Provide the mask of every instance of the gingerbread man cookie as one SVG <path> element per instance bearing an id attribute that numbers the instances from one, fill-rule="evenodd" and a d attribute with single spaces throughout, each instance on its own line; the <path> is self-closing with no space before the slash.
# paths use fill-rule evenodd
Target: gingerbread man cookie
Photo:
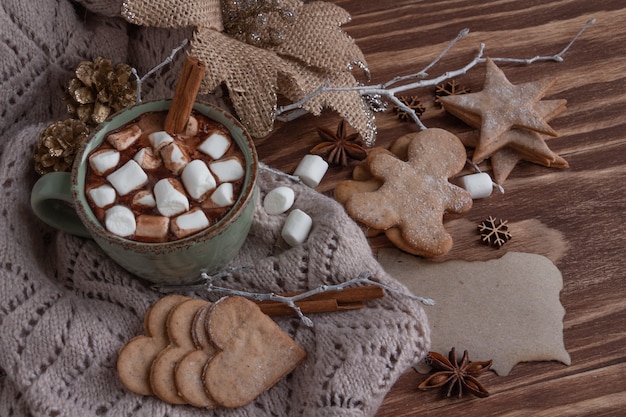
<path id="1" fill-rule="evenodd" d="M 371 174 L 384 182 L 377 191 L 355 192 L 345 202 L 346 211 L 356 220 L 372 228 L 385 230 L 387 237 L 400 248 L 411 253 L 428 257 L 438 256 L 447 253 L 452 248 L 452 239 L 443 226 L 443 215 L 448 212 L 461 213 L 472 207 L 472 198 L 465 190 L 452 184 L 447 180 L 463 170 L 466 160 L 465 148 L 457 137 L 451 133 L 441 129 L 432 128 L 415 134 L 409 143 L 406 162 L 390 154 L 378 153 L 369 156 L 367 161 Z"/>

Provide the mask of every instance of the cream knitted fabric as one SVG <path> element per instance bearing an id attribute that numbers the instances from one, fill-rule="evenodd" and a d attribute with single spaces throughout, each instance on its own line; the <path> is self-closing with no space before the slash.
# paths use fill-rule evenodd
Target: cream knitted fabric
<path id="1" fill-rule="evenodd" d="M 359 416 L 372 416 L 397 378 L 425 355 L 429 345 L 429 331 L 422 306 L 414 300 L 391 294 L 368 304 L 368 308 L 349 312 L 310 315 L 315 327 L 306 327 L 296 318 L 279 318 L 276 322 L 307 350 L 306 362 L 247 407 L 233 410 L 206 411 L 186 406 L 170 406 L 154 398 L 138 396 L 127 391 L 118 380 L 115 369 L 118 349 L 130 338 L 142 332 L 143 314 L 161 295 L 117 266 L 91 241 L 58 232 L 42 224 L 29 209 L 29 193 L 36 179 L 31 160 L 33 147 L 41 130 L 54 120 L 64 118 L 60 92 L 79 60 L 100 55 L 141 68 L 152 68 L 185 36 L 183 32 L 129 28 L 117 18 L 101 18 L 66 1 L 34 1 L 4 0 L 1 12 L 3 60 L 0 64 L 0 99 L 9 104 L 0 114 L 0 184 L 2 188 L 0 238 L 0 416 Z M 369 269 L 375 279 L 405 291 L 375 260 L 361 231 L 334 200 L 272 172 L 263 171 L 260 176 L 261 197 L 276 185 L 289 185 L 297 192 L 296 206 L 313 216 L 314 226 L 306 244 L 290 249 L 279 236 L 284 216 L 270 216 L 258 205 L 249 238 L 232 265 L 254 265 L 251 271 L 234 273 L 220 282 L 223 286 L 260 292 L 303 290 L 352 278 Z M 169 67 L 159 80 L 154 92 L 171 92 Z M 110 1 L 99 4 L 94 0 L 87 3 L 90 11 L 106 10 Z M 218 295 L 199 292 L 194 294 L 214 301 Z M 55 22 L 43 22 L 40 16 L 54 16 Z"/>

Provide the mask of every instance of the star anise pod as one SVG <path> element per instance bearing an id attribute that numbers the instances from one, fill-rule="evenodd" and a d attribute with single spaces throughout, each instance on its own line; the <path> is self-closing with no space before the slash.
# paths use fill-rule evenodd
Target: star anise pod
<path id="1" fill-rule="evenodd" d="M 310 150 L 310 153 L 321 156 L 330 164 L 335 165 L 347 166 L 350 159 L 361 161 L 366 158 L 367 152 L 361 143 L 360 137 L 358 133 L 354 133 L 349 135 L 347 133 L 345 120 L 342 119 L 334 133 L 330 129 L 323 127 L 318 127 L 318 134 L 323 141 Z"/>
<path id="2" fill-rule="evenodd" d="M 428 364 L 432 366 L 434 372 L 417 387 L 422 390 L 438 389 L 447 385 L 448 389 L 446 394 L 447 398 L 451 396 L 456 386 L 457 392 L 457 398 L 461 398 L 465 390 L 479 397 L 485 397 L 490 396 L 488 392 L 477 379 L 480 374 L 489 369 L 492 364 L 492 360 L 481 362 L 478 361 L 474 362 L 469 361 L 467 349 L 465 350 L 460 363 L 457 360 L 455 348 L 452 348 L 447 358 L 436 352 L 429 352 L 426 360 Z"/>
<path id="3" fill-rule="evenodd" d="M 400 96 L 398 99 L 407 107 L 415 112 L 415 114 L 419 117 L 425 112 L 425 108 L 420 102 L 419 98 L 416 96 Z M 404 110 L 397 106 L 393 106 L 393 112 L 397 114 L 398 118 L 402 121 L 408 121 L 412 119 L 408 112 Z"/>

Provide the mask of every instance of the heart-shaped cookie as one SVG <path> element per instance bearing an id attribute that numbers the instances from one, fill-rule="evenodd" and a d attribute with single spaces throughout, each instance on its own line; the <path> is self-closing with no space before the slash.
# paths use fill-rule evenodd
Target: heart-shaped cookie
<path id="1" fill-rule="evenodd" d="M 306 356 L 305 351 L 294 341 L 268 316 L 261 312 L 260 308 L 253 302 L 241 297 L 234 296 L 220 299 L 212 305 L 206 324 L 207 332 L 214 346 L 219 350 L 207 364 L 204 373 L 205 388 L 209 395 L 220 405 L 231 408 L 243 406 L 249 403 L 293 370 Z"/>
<path id="2" fill-rule="evenodd" d="M 167 318 L 171 310 L 189 298 L 181 295 L 173 294 L 162 298 L 152 305 L 146 314 L 144 322 L 145 335 L 137 336 L 127 342 L 119 352 L 117 363 L 117 369 L 120 380 L 131 391 L 141 395 L 152 395 L 153 391 L 150 382 L 151 365 L 157 356 L 169 343 L 167 332 Z"/>
<path id="3" fill-rule="evenodd" d="M 182 302 L 172 309 L 167 319 L 167 334 L 169 339 L 169 343 L 157 356 L 153 362 L 151 367 L 150 380 L 154 394 L 162 400 L 171 404 L 184 404 L 188 402 L 179 394 L 175 381 L 175 368 L 179 361 L 188 354 L 196 349 L 194 341 L 192 337 L 192 324 L 195 316 L 201 308 L 207 305 L 207 301 L 199 299 L 190 299 Z"/>
<path id="4" fill-rule="evenodd" d="M 191 332 L 196 349 L 185 356 L 177 363 L 174 376 L 179 395 L 183 398 L 191 405 L 198 407 L 211 409 L 216 407 L 217 403 L 207 393 L 204 387 L 204 383 L 203 376 L 206 363 L 212 358 L 216 351 L 215 347 L 211 343 L 206 332 L 205 323 L 211 308 L 211 303 L 206 303 L 196 314 L 193 320 Z"/>

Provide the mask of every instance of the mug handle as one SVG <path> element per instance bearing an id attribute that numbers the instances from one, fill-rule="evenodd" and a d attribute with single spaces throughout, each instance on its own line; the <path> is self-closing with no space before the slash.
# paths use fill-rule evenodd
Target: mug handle
<path id="1" fill-rule="evenodd" d="M 71 174 L 68 172 L 53 172 L 44 175 L 36 182 L 31 192 L 31 206 L 36 215 L 44 222 L 49 225 L 64 232 L 74 235 L 84 237 L 91 238 L 91 235 L 78 216 L 74 208 L 73 198 L 71 188 Z"/>

